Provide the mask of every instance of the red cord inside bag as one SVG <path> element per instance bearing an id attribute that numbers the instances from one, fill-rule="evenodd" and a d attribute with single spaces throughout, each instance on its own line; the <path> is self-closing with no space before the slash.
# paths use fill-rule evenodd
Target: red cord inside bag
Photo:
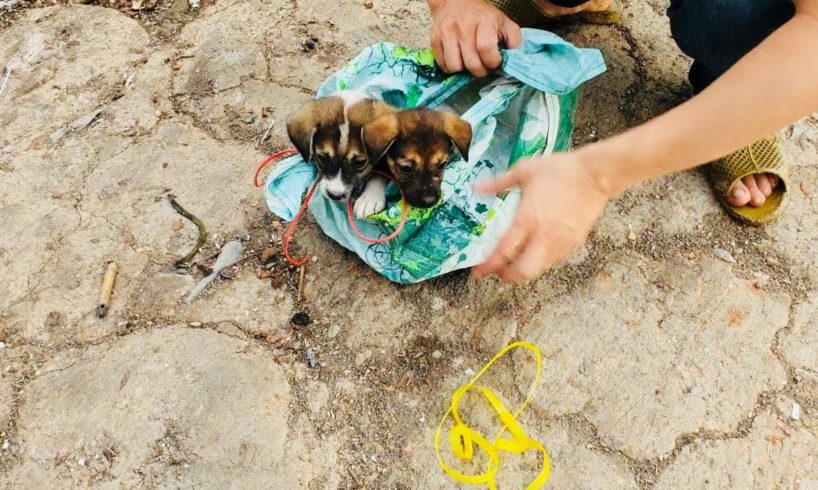
<path id="1" fill-rule="evenodd" d="M 288 262 L 292 265 L 298 267 L 307 263 L 308 257 L 297 260 L 292 258 L 289 253 L 289 244 L 296 227 L 313 196 L 320 181 L 320 175 L 311 185 L 297 213 L 286 229 L 282 243 L 282 252 Z M 408 205 L 401 191 L 402 203 L 402 215 L 398 226 L 392 233 L 385 237 L 375 239 L 362 234 L 356 225 L 353 215 L 353 204 L 351 199 L 347 203 L 347 215 L 351 229 L 357 236 L 366 242 L 375 244 L 388 242 L 396 237 L 404 228 L 408 215 Z M 257 181 L 262 170 L 270 164 L 285 156 L 295 155 L 298 151 L 292 147 L 275 153 L 261 162 L 255 171 L 253 183 L 256 188 L 261 188 L 265 185 Z M 395 179 L 385 172 L 377 171 L 375 172 L 389 179 L 397 185 Z"/>

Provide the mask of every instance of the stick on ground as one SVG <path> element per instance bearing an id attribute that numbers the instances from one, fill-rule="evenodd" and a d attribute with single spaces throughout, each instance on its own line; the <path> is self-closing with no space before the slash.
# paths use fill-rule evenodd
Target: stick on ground
<path id="1" fill-rule="evenodd" d="M 196 244 L 188 254 L 174 263 L 175 268 L 183 268 L 189 266 L 189 263 L 192 259 L 199 251 L 204 244 L 207 236 L 205 227 L 202 221 L 179 205 L 172 194 L 168 194 L 169 201 L 174 210 L 197 226 L 199 234 Z"/>

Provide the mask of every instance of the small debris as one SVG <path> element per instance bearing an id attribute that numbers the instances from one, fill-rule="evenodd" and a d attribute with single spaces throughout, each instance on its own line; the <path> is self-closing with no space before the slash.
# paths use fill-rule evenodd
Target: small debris
<path id="1" fill-rule="evenodd" d="M 178 268 L 186 267 L 192 259 L 199 251 L 206 241 L 207 233 L 204 225 L 202 221 L 191 213 L 186 210 L 177 202 L 172 194 L 168 194 L 169 201 L 174 210 L 197 226 L 199 232 L 197 241 L 192 250 L 184 257 L 176 261 L 173 265 Z"/>
<path id="2" fill-rule="evenodd" d="M 630 241 L 635 241 L 637 238 L 637 236 L 633 230 L 630 230 L 628 235 L 627 238 Z"/>
<path id="3" fill-rule="evenodd" d="M 236 276 L 236 271 L 233 269 L 228 268 L 223 270 L 222 270 L 219 275 L 224 279 L 229 280 L 233 280 Z"/>
<path id="4" fill-rule="evenodd" d="M 173 222 L 172 227 L 173 231 L 180 231 L 183 227 L 184 226 L 182 221 L 181 219 L 177 219 Z"/>
<path id="5" fill-rule="evenodd" d="M 299 275 L 298 287 L 297 292 L 297 301 L 300 302 L 303 296 L 303 292 L 305 273 L 305 267 L 303 264 L 300 268 Z"/>
<path id="6" fill-rule="evenodd" d="M 308 325 L 311 319 L 308 314 L 303 312 L 298 312 L 291 318 L 290 322 L 294 325 L 302 327 Z"/>
<path id="7" fill-rule="evenodd" d="M 317 41 L 318 43 L 318 39 L 313 37 L 305 41 L 302 45 L 302 51 L 306 53 L 312 51 L 316 46 Z"/>
<path id="8" fill-rule="evenodd" d="M 78 461 L 78 464 L 81 466 L 85 466 L 86 460 L 84 458 L 80 458 Z"/>
<path id="9" fill-rule="evenodd" d="M 202 326 L 202 323 L 200 322 L 191 322 L 188 324 L 192 327 L 197 328 Z"/>
<path id="10" fill-rule="evenodd" d="M 339 325 L 334 323 L 330 325 L 328 329 L 327 336 L 330 339 L 334 339 L 340 332 L 340 327 Z"/>
<path id="11" fill-rule="evenodd" d="M 314 263 L 318 261 L 318 257 L 316 256 L 312 256 L 311 261 Z"/>
<path id="12" fill-rule="evenodd" d="M 107 462 L 110 464 L 112 463 L 113 459 L 116 454 L 114 450 L 111 448 L 107 447 L 103 449 L 102 453 Z"/>
<path id="13" fill-rule="evenodd" d="M 800 419 L 801 409 L 800 405 L 796 402 L 794 402 L 792 408 L 790 416 L 792 420 L 798 421 Z"/>
<path id="14" fill-rule="evenodd" d="M 260 270 L 257 277 L 260 279 L 267 279 L 271 278 L 273 274 L 271 271 L 267 270 Z"/>
<path id="15" fill-rule="evenodd" d="M 265 264 L 270 261 L 270 260 L 276 253 L 276 249 L 272 246 L 268 245 L 262 252 L 260 256 L 260 260 Z"/>
<path id="16" fill-rule="evenodd" d="M 200 4 L 200 0 L 189 0 L 189 5 L 190 9 L 195 10 L 199 8 Z"/>
<path id="17" fill-rule="evenodd" d="M 357 355 L 356 356 L 354 361 L 356 366 L 360 367 L 361 366 L 372 356 L 372 351 L 370 350 L 366 350 L 361 352 Z"/>
<path id="18" fill-rule="evenodd" d="M 9 440 L 5 440 L 2 445 L 2 450 L 8 450 L 9 446 L 10 446 L 10 442 Z"/>
<path id="19" fill-rule="evenodd" d="M 101 108 L 80 118 L 74 121 L 70 125 L 70 129 L 76 131 L 83 129 L 96 119 L 96 117 L 104 110 Z"/>
<path id="20" fill-rule="evenodd" d="M 305 362 L 309 368 L 314 368 L 318 366 L 318 362 L 316 358 L 316 355 L 313 348 L 310 347 L 306 349 L 305 356 Z"/>
<path id="21" fill-rule="evenodd" d="M 806 133 L 807 129 L 806 124 L 798 123 L 793 125 L 790 137 L 791 140 L 797 140 Z"/>
<path id="22" fill-rule="evenodd" d="M 248 112 L 243 115 L 241 119 L 244 123 L 249 124 L 254 122 L 256 118 L 255 114 L 252 113 L 252 112 Z"/>
<path id="23" fill-rule="evenodd" d="M 766 262 L 770 265 L 778 265 L 779 263 L 778 259 L 774 258 L 776 257 L 769 256 L 771 257 L 767 257 Z"/>
<path id="24" fill-rule="evenodd" d="M 365 0 L 363 4 L 364 8 L 368 9 L 372 9 L 374 6 L 374 2 L 373 4 L 372 0 Z"/>
<path id="25" fill-rule="evenodd" d="M 118 267 L 114 262 L 110 262 L 107 267 L 104 275 L 98 302 L 96 309 L 97 318 L 103 318 L 106 314 L 109 308 L 113 288 L 115 279 L 118 272 Z"/>
<path id="26" fill-rule="evenodd" d="M 753 275 L 755 279 L 753 282 L 753 285 L 758 288 L 763 288 L 768 285 L 770 280 L 770 276 L 761 272 L 754 272 Z"/>
<path id="27" fill-rule="evenodd" d="M 241 258 L 243 250 L 243 246 L 239 240 L 234 240 L 227 243 L 222 247 L 221 252 L 217 258 L 213 268 L 213 272 L 201 280 L 198 284 L 185 299 L 185 303 L 190 303 L 194 299 L 226 268 L 236 264 Z"/>
<path id="28" fill-rule="evenodd" d="M 724 261 L 732 264 L 736 264 L 737 262 L 736 260 L 728 251 L 718 247 L 714 247 L 712 251 L 714 256 Z"/>
<path id="29" fill-rule="evenodd" d="M 269 135 L 275 123 L 275 119 L 271 119 L 269 124 L 266 130 L 263 134 L 258 144 L 260 146 L 265 142 Z M 263 108 L 262 111 L 262 117 L 265 117 L 265 112 Z"/>
<path id="30" fill-rule="evenodd" d="M 431 355 L 433 359 L 441 359 L 443 355 L 441 351 L 437 350 L 434 350 Z"/>
<path id="31" fill-rule="evenodd" d="M 472 368 L 466 368 L 464 371 L 464 373 L 468 376 L 474 376 L 475 372 Z"/>

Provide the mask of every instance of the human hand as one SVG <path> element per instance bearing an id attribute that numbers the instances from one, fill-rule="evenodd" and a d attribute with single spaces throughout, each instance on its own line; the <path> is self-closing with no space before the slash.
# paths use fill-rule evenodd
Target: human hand
<path id="1" fill-rule="evenodd" d="M 498 67 L 502 61 L 498 45 L 501 44 L 508 48 L 516 48 L 521 42 L 521 32 L 519 27 L 498 9 L 482 0 L 445 0 L 432 6 L 433 24 L 431 34 L 431 46 L 438 64 L 446 73 L 456 73 L 466 69 L 477 77 L 485 77 L 489 71 Z"/>
<path id="2" fill-rule="evenodd" d="M 563 259 L 576 247 L 584 241 L 596 222 L 611 194 L 599 180 L 593 167 L 594 163 L 586 153 L 579 151 L 555 154 L 546 158 L 536 158 L 519 162 L 510 171 L 494 181 L 478 183 L 474 185 L 476 192 L 497 193 L 519 185 L 522 191 L 522 197 L 513 222 L 487 260 L 473 269 L 474 275 L 481 278 L 494 273 L 507 282 L 518 282 L 535 279 Z"/>

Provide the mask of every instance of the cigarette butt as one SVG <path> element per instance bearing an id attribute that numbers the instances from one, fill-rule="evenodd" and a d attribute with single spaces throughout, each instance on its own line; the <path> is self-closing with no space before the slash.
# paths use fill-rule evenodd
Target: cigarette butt
<path id="1" fill-rule="evenodd" d="M 110 262 L 108 265 L 104 275 L 97 308 L 96 309 L 97 317 L 102 318 L 107 314 L 109 306 L 115 279 L 118 271 L 118 267 L 114 262 Z"/>

